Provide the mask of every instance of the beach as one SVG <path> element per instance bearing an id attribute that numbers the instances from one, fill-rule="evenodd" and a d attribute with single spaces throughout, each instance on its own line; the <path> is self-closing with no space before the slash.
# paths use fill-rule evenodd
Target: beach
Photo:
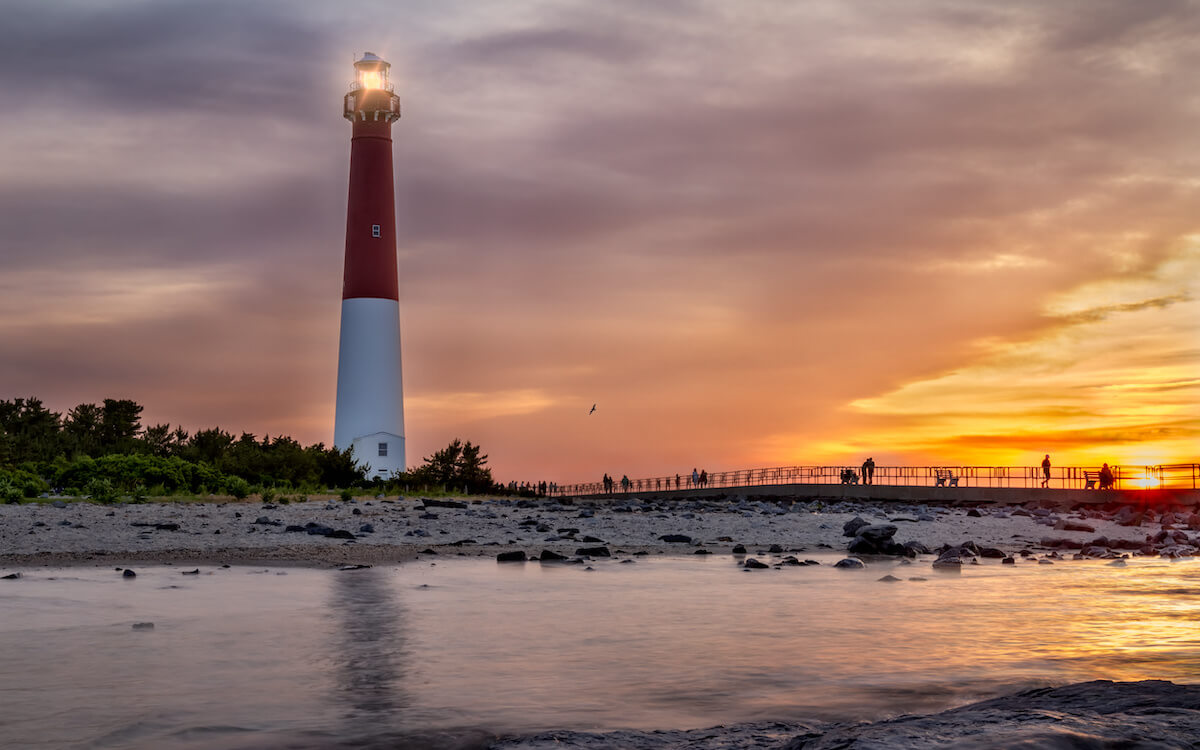
<path id="1" fill-rule="evenodd" d="M 873 525 L 893 525 L 895 542 L 918 542 L 930 551 L 969 542 L 1032 560 L 1087 548 L 1096 556 L 1095 539 L 1108 551 L 1185 554 L 1189 545 L 1173 536 L 1153 541 L 1160 531 L 1200 527 L 1200 518 L 1189 510 L 1136 512 L 1106 505 L 1072 508 L 1053 502 L 970 507 L 921 504 L 756 497 L 732 493 L 720 498 L 643 498 L 624 496 L 586 500 L 483 498 L 360 497 L 353 500 L 326 499 L 297 502 L 155 502 L 102 505 L 67 499 L 0 507 L 0 563 L 7 566 L 108 564 L 115 562 L 243 563 L 266 562 L 308 565 L 403 563 L 425 555 L 491 556 L 519 551 L 536 558 L 545 550 L 575 558 L 579 550 L 606 547 L 610 554 L 728 554 L 739 544 L 750 554 L 778 548 L 777 554 L 846 550 L 845 524 L 858 517 Z"/>

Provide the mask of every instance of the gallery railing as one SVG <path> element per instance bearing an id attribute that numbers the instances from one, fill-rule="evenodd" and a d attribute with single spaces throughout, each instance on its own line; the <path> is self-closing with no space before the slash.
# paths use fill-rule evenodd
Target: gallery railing
<path id="1" fill-rule="evenodd" d="M 796 484 L 870 484 L 892 486 L 1031 488 L 1045 487 L 1059 489 L 1101 489 L 1101 466 L 1051 467 L 1048 481 L 1041 466 L 944 466 L 875 466 L 872 474 L 864 479 L 862 466 L 787 466 L 711 472 L 695 481 L 691 472 L 645 478 L 629 479 L 627 484 L 617 477 L 609 489 L 601 482 L 554 485 L 551 494 L 565 496 L 673 491 Z M 1112 488 L 1117 489 L 1195 488 L 1200 485 L 1200 464 L 1171 464 L 1154 466 L 1112 466 Z"/>

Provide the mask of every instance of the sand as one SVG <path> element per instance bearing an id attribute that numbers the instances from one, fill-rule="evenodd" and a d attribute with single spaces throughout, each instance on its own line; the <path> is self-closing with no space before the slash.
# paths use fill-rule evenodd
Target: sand
<path id="1" fill-rule="evenodd" d="M 872 522 L 897 525 L 896 542 L 918 541 L 930 548 L 969 541 L 1014 553 L 1028 549 L 1036 557 L 1050 552 L 1039 544 L 1046 536 L 1086 542 L 1097 537 L 1140 541 L 1163 528 L 1158 524 L 1122 527 L 1101 511 L 1032 508 L 1033 516 L 1016 506 L 984 507 L 970 514 L 967 508 L 876 502 L 768 501 L 732 496 L 722 499 L 642 500 L 631 498 L 565 504 L 553 499 L 459 498 L 465 508 L 427 507 L 421 497 L 315 501 L 275 505 L 258 502 L 160 503 L 101 505 L 78 501 L 0 506 L 0 566 L 50 566 L 123 562 L 240 563 L 267 562 L 318 566 L 407 562 L 423 554 L 495 556 L 499 552 L 521 550 L 532 556 L 546 549 L 570 556 L 582 548 L 606 545 L 615 553 L 694 554 L 699 547 L 721 555 L 742 543 L 752 555 L 777 544 L 790 554 L 843 552 L 850 540 L 843 535 L 843 524 L 857 516 Z M 285 529 L 314 523 L 355 536 L 349 540 Z M 1065 520 L 1087 523 L 1095 532 L 1055 530 Z M 669 543 L 659 539 L 666 534 L 691 537 L 691 543 Z"/>

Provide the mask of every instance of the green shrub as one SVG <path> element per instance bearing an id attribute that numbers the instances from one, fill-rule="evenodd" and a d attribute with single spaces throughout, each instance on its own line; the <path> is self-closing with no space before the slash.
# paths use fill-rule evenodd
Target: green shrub
<path id="1" fill-rule="evenodd" d="M 251 486 L 245 479 L 235 476 L 226 477 L 225 490 L 236 499 L 241 500 L 245 499 L 251 493 Z"/>
<path id="2" fill-rule="evenodd" d="M 115 502 L 120 498 L 120 494 L 110 481 L 105 478 L 94 478 L 85 486 L 84 493 L 89 496 L 94 502 L 98 502 L 104 504 L 110 504 Z"/>
<path id="3" fill-rule="evenodd" d="M 7 477 L 0 476 L 0 502 L 9 503 L 19 503 L 23 497 L 23 493 L 20 487 L 19 487 Z"/>
<path id="4" fill-rule="evenodd" d="M 263 487 L 260 493 L 260 496 L 263 503 L 268 503 L 273 501 L 276 496 L 275 489 Z"/>
<path id="5" fill-rule="evenodd" d="M 346 488 L 341 490 L 339 494 L 340 499 L 344 502 L 348 502 L 353 500 L 354 496 L 350 489 Z"/>

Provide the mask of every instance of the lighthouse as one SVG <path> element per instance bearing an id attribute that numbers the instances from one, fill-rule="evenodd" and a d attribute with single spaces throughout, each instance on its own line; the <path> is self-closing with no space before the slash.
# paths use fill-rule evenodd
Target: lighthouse
<path id="1" fill-rule="evenodd" d="M 400 116 L 399 101 L 389 80 L 390 63 L 369 52 L 354 64 L 356 76 L 344 98 L 343 116 L 352 122 L 349 184 L 339 346 L 334 447 L 352 450 L 354 459 L 367 467 L 367 477 L 384 477 L 406 468 L 405 454 L 391 126 Z"/>

